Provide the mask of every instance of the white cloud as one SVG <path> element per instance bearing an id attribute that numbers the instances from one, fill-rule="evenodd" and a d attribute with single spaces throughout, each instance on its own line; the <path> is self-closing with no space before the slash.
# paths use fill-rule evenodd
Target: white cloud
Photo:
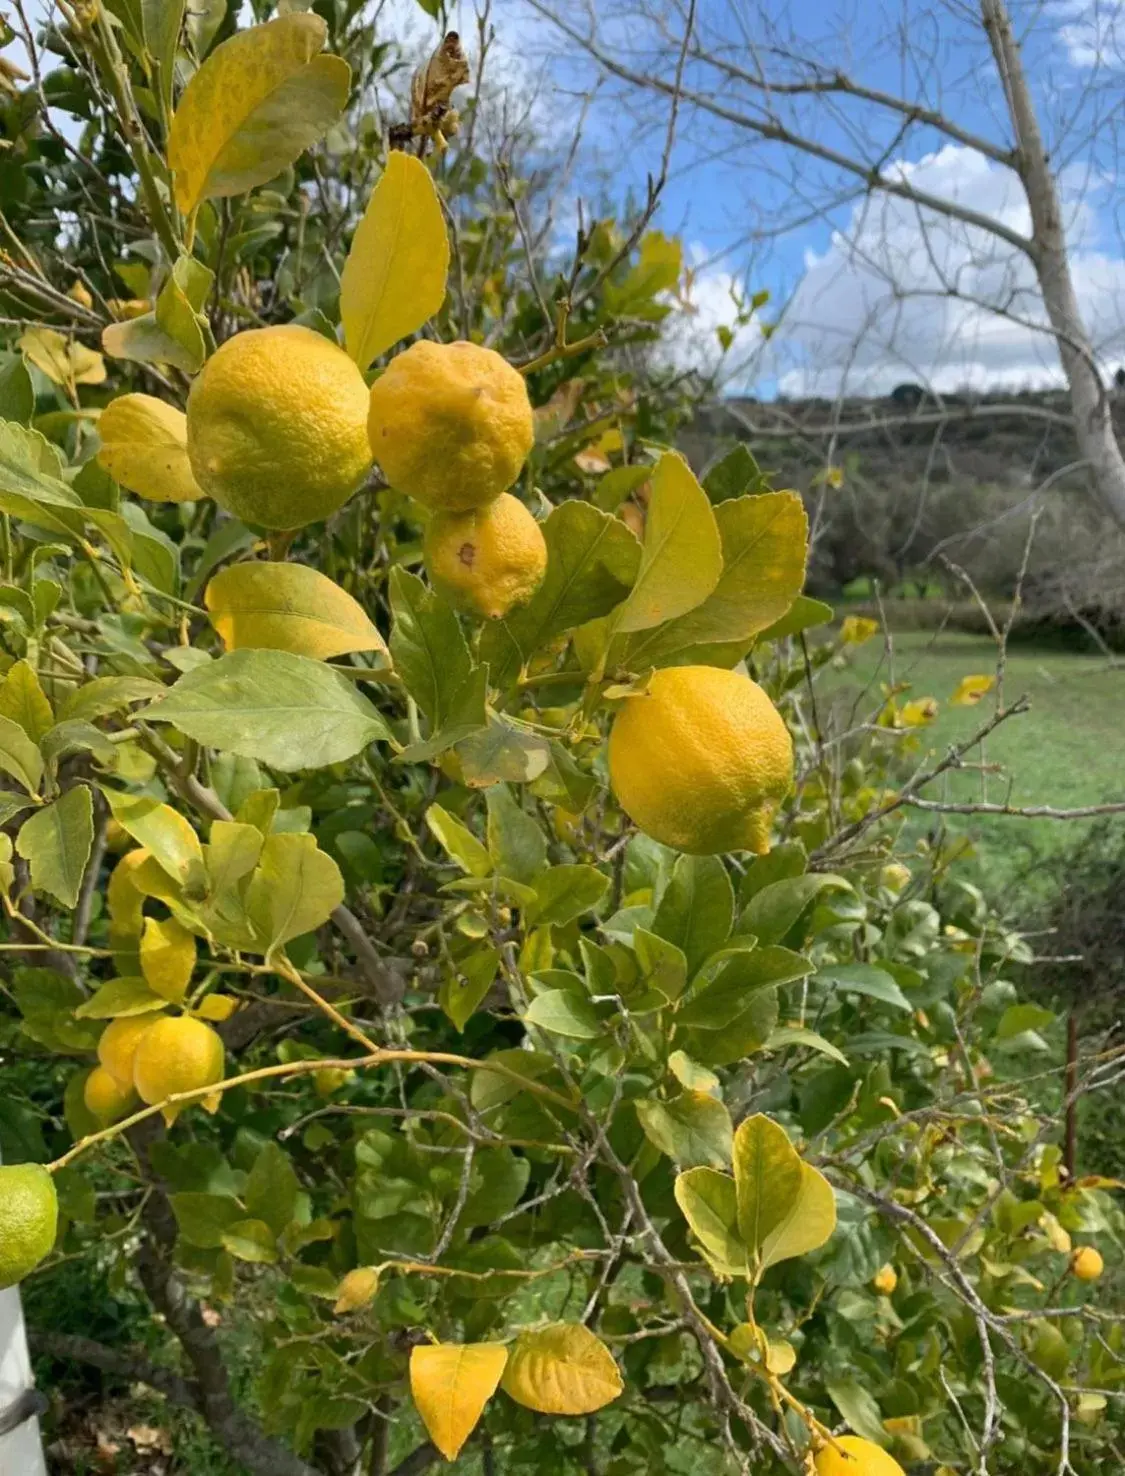
<path id="1" fill-rule="evenodd" d="M 694 369 L 708 376 L 715 375 L 720 383 L 740 382 L 746 378 L 748 365 L 763 343 L 758 318 L 740 324 L 740 307 L 746 304 L 748 294 L 740 278 L 709 259 L 704 248 L 696 243 L 685 252 L 692 275 L 683 302 L 675 301 L 672 312 L 663 324 L 660 348 L 661 357 L 683 369 Z M 731 340 L 724 351 L 719 335 L 719 329 L 730 330 Z"/>
<path id="2" fill-rule="evenodd" d="M 805 274 L 790 302 L 769 352 L 767 371 L 789 395 L 884 394 L 903 380 L 920 381 L 944 393 L 965 386 L 1003 388 L 1042 387 L 1061 383 L 1061 371 L 1030 262 L 1020 251 L 980 229 L 949 220 L 896 197 L 878 196 L 855 207 L 847 229 L 836 234 L 825 252 L 807 256 Z M 1073 271 L 1080 303 L 1100 357 L 1110 373 L 1125 353 L 1125 260 L 1100 250 L 1093 206 L 1078 197 L 1078 181 L 1064 181 Z M 1019 183 L 1009 171 L 969 149 L 949 146 L 901 171 L 918 189 L 953 200 L 1024 234 L 1030 229 L 1027 208 Z"/>
<path id="3" fill-rule="evenodd" d="M 1085 69 L 1101 66 L 1119 67 L 1125 64 L 1125 0 L 1053 0 L 1048 12 L 1058 21 L 1058 34 L 1070 62 L 1075 66 Z"/>

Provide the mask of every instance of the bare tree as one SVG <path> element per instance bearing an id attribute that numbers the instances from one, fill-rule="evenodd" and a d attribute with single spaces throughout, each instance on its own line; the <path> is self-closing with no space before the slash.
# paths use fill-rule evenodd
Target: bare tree
<path id="1" fill-rule="evenodd" d="M 1024 49 L 1035 43 L 1047 77 L 1051 61 L 1043 46 L 1057 36 L 1058 11 L 1035 6 L 1031 31 L 1018 38 L 1008 0 L 903 2 L 898 15 L 877 15 L 864 4 L 823 42 L 795 29 L 785 7 L 717 6 L 697 23 L 682 76 L 675 69 L 684 20 L 683 0 L 632 0 L 626 12 L 589 4 L 584 22 L 550 0 L 528 2 L 643 111 L 647 102 L 679 92 L 685 114 L 684 136 L 709 157 L 738 155 L 748 175 L 770 180 L 774 218 L 749 234 L 779 233 L 850 202 L 867 227 L 862 240 L 853 229 L 850 247 L 861 257 L 872 224 L 861 202 L 891 201 L 914 216 L 934 285 L 921 291 L 1043 336 L 1061 363 L 1079 455 L 1103 509 L 1125 529 L 1125 462 L 1114 431 L 1110 401 L 1099 366 L 1099 344 L 1079 301 L 1068 238 L 1073 192 L 1064 187 L 1064 175 L 1082 166 L 1095 171 L 1094 155 L 1116 140 L 1121 117 L 1120 88 L 1102 87 L 1097 67 L 1088 68 L 1078 88 L 1054 89 L 1038 104 L 1024 63 Z M 919 145 L 969 151 L 1010 182 L 1014 209 L 977 208 L 957 188 L 929 191 L 909 161 Z M 942 257 L 941 231 L 955 231 L 974 259 L 971 281 Z M 889 279 L 894 293 L 920 292 L 896 281 L 894 263 L 882 252 L 864 267 Z M 867 83 L 876 55 L 884 77 L 892 62 L 903 80 L 900 93 Z M 856 77 L 842 68 L 839 60 L 862 48 L 866 54 Z M 954 40 L 969 64 L 958 69 L 950 63 Z M 1095 48 L 1113 44 L 1096 29 L 1086 41 Z M 985 112 L 987 127 L 961 121 Z"/>

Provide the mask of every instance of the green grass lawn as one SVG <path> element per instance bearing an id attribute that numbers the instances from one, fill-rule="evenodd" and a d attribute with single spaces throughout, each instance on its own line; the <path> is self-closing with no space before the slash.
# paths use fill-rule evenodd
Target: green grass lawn
<path id="1" fill-rule="evenodd" d="M 1007 801 L 1017 805 L 1082 806 L 1125 797 L 1125 669 L 1110 670 L 1104 657 L 1015 643 L 1009 649 L 1003 696 L 1007 705 L 1026 693 L 1032 710 L 1005 722 L 986 742 L 986 762 L 1002 766 L 1002 774 L 959 773 L 942 776 L 928 792 L 932 799 Z M 937 757 L 974 732 L 994 708 L 991 693 L 976 707 L 951 707 L 948 700 L 964 675 L 994 672 L 997 648 L 989 638 L 953 633 L 908 632 L 894 637 L 891 660 L 878 637 L 849 652 L 847 670 L 830 674 L 831 687 L 855 692 L 873 683 L 861 711 L 868 712 L 878 699 L 879 684 L 892 679 L 911 683 L 910 697 L 935 697 L 940 704 L 939 717 L 920 734 L 925 749 Z M 977 840 L 982 872 L 991 888 L 1017 886 L 1041 893 L 1048 864 L 1077 841 L 1087 822 L 951 816 L 950 825 Z"/>

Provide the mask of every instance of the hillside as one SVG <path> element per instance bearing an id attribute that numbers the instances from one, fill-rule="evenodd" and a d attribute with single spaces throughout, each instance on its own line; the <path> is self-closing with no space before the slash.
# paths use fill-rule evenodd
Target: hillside
<path id="1" fill-rule="evenodd" d="M 733 442 L 744 439 L 779 484 L 795 486 L 807 495 L 817 533 L 811 570 L 812 588 L 835 592 L 860 576 L 877 576 L 887 590 L 908 581 L 956 583 L 942 563 L 953 559 L 988 593 L 1001 597 L 1013 589 L 1034 509 L 1040 512 L 1027 585 L 1028 599 L 1046 615 L 1067 615 L 1074 609 L 1100 626 L 1116 625 L 1125 611 L 1125 539 L 1107 523 L 1090 492 L 1071 429 L 1066 396 L 1061 392 L 931 397 L 906 384 L 883 399 L 779 401 L 734 398 L 702 408 L 680 441 L 694 465 L 704 465 Z M 1114 416 L 1119 435 L 1125 437 L 1125 395 L 1114 389 Z M 826 475 L 827 468 L 840 468 L 842 485 Z"/>

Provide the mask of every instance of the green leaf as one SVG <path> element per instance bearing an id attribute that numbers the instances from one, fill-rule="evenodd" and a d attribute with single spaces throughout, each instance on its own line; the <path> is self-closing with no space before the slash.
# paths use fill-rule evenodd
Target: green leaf
<path id="1" fill-rule="evenodd" d="M 610 879 L 591 865 L 565 864 L 549 868 L 533 882 L 537 900 L 525 909 L 524 917 L 527 926 L 555 925 L 562 926 L 597 908 L 609 890 Z"/>
<path id="2" fill-rule="evenodd" d="M 268 1141 L 259 1152 L 248 1177 L 243 1198 L 247 1212 L 252 1218 L 264 1221 L 274 1235 L 280 1235 L 295 1217 L 300 1191 L 300 1184 L 289 1157 L 279 1145 Z"/>
<path id="3" fill-rule="evenodd" d="M 782 1127 L 760 1113 L 745 1120 L 734 1135 L 733 1163 L 737 1203 L 737 1221 L 741 1240 L 753 1257 L 757 1256 L 769 1236 L 787 1221 L 801 1192 L 801 1160 Z"/>
<path id="4" fill-rule="evenodd" d="M 0 421 L 0 511 L 71 539 L 76 537 L 82 526 L 85 510 L 82 500 L 62 479 L 62 465 L 57 452 L 40 433 L 9 421 Z"/>
<path id="5" fill-rule="evenodd" d="M 67 909 L 75 908 L 92 848 L 94 835 L 92 798 L 88 787 L 81 783 L 67 791 L 56 801 L 36 811 L 21 827 L 16 840 L 16 850 L 30 865 L 32 887 L 36 891 L 49 893 Z"/>
<path id="6" fill-rule="evenodd" d="M 221 1249 L 223 1242 L 223 1234 L 246 1217 L 243 1209 L 236 1200 L 228 1196 L 194 1191 L 173 1193 L 169 1198 L 181 1236 L 188 1244 L 203 1249 Z"/>
<path id="7" fill-rule="evenodd" d="M 488 848 L 498 874 L 531 885 L 546 866 L 547 840 L 538 822 L 521 807 L 505 784 L 495 784 L 486 794 Z"/>
<path id="8" fill-rule="evenodd" d="M 256 1219 L 243 1219 L 234 1222 L 221 1233 L 221 1246 L 238 1260 L 253 1264 L 274 1264 L 278 1258 L 275 1236 L 268 1224 Z"/>
<path id="9" fill-rule="evenodd" d="M 681 1026 L 706 1030 L 724 1030 L 747 1008 L 753 995 L 761 989 L 794 981 L 810 974 L 814 966 L 804 956 L 774 945 L 734 955 L 713 981 L 695 992 L 677 1011 L 676 1023 Z"/>
<path id="10" fill-rule="evenodd" d="M 834 619 L 835 612 L 832 607 L 818 600 L 799 594 L 785 615 L 758 633 L 756 640 L 760 643 L 778 640 L 797 634 L 804 630 L 829 623 Z"/>
<path id="11" fill-rule="evenodd" d="M 108 766 L 114 765 L 118 751 L 107 735 L 88 721 L 68 721 L 55 724 L 41 740 L 41 753 L 46 763 L 53 773 L 62 758 L 71 753 L 84 751 L 92 753 L 101 764 Z"/>
<path id="12" fill-rule="evenodd" d="M 661 1151 L 683 1168 L 706 1166 L 720 1168 L 730 1164 L 732 1145 L 732 1125 L 726 1106 L 705 1092 L 688 1090 L 668 1102 L 651 1099 L 636 1100 L 635 1107 L 646 1137 Z"/>
<path id="13" fill-rule="evenodd" d="M 458 1031 L 463 1031 L 468 1020 L 486 997 L 494 982 L 499 965 L 500 955 L 498 950 L 490 945 L 475 951 L 457 963 L 456 970 L 446 975 L 439 993 L 439 1005 Z"/>
<path id="14" fill-rule="evenodd" d="M 345 889 L 342 876 L 334 860 L 318 848 L 315 838 L 307 834 L 275 834 L 265 838 L 260 860 L 246 889 L 245 908 L 265 953 L 271 954 L 288 941 L 313 931 L 327 921 L 336 907 L 343 902 Z"/>
<path id="15" fill-rule="evenodd" d="M 994 1038 L 998 1041 L 1009 1041 L 1028 1031 L 1039 1031 L 1054 1023 L 1056 1018 L 1053 1012 L 1041 1006 L 1030 1002 L 1010 1006 L 1004 1011 L 995 1029 Z"/>
<path id="16" fill-rule="evenodd" d="M 434 804 L 428 808 L 425 818 L 428 828 L 451 859 L 469 875 L 482 878 L 491 874 L 493 869 L 492 859 L 487 848 L 458 820 L 440 805 Z"/>
<path id="17" fill-rule="evenodd" d="M 102 331 L 102 348 L 112 357 L 143 363 L 167 364 L 193 375 L 202 367 L 210 344 L 210 327 L 199 311 L 214 277 L 209 269 L 193 258 L 180 256 L 158 293 L 154 311 L 123 322 L 110 324 Z"/>
<path id="18" fill-rule="evenodd" d="M 746 1007 L 725 1027 L 719 1030 L 687 1029 L 677 1032 L 677 1042 L 695 1059 L 709 1067 L 727 1066 L 743 1060 L 764 1048 L 776 1029 L 779 1012 L 778 989 L 766 986 L 753 992 Z"/>
<path id="19" fill-rule="evenodd" d="M 548 550 L 547 574 L 528 604 L 484 628 L 481 640 L 481 658 L 488 662 L 494 683 L 502 687 L 509 684 L 537 651 L 564 632 L 606 615 L 620 603 L 634 583 L 641 560 L 641 546 L 625 524 L 586 503 L 570 500 L 555 507 L 541 528 Z"/>
<path id="20" fill-rule="evenodd" d="M 394 757 L 397 764 L 427 762 L 476 733 L 486 728 L 489 722 L 487 705 L 489 669 L 485 664 L 471 668 L 458 692 L 453 695 L 442 726 L 433 731 L 429 738 L 410 745 Z"/>
<path id="21" fill-rule="evenodd" d="M 694 1061 L 681 1050 L 675 1050 L 668 1056 L 668 1069 L 682 1086 L 691 1091 L 705 1092 L 712 1095 L 717 1094 L 720 1084 L 719 1078 L 712 1072 Z"/>
<path id="22" fill-rule="evenodd" d="M 777 492 L 723 502 L 714 513 L 722 540 L 722 572 L 710 595 L 686 613 L 628 641 L 626 663 L 634 670 L 697 659 L 711 646 L 730 643 L 749 645 L 752 637 L 781 618 L 799 594 L 805 579 L 808 522 L 800 496 L 792 492 Z"/>
<path id="23" fill-rule="evenodd" d="M 729 877 L 719 857 L 699 857 L 682 855 L 677 860 L 654 920 L 653 931 L 681 949 L 687 960 L 688 978 L 692 977 L 705 959 L 725 942 L 730 933 L 734 909 L 734 893 Z"/>
<path id="24" fill-rule="evenodd" d="M 816 1032 L 800 1027 L 783 1027 L 773 1031 L 767 1042 L 768 1049 L 782 1049 L 790 1047 L 806 1047 L 814 1050 L 845 1066 L 849 1065 L 847 1056 L 832 1043 Z"/>
<path id="25" fill-rule="evenodd" d="M 735 498 L 770 490 L 768 481 L 750 450 L 744 443 L 739 443 L 708 468 L 703 477 L 702 484 L 713 504 L 719 504 Z"/>
<path id="26" fill-rule="evenodd" d="M 499 782 L 530 783 L 544 773 L 551 759 L 551 750 L 548 741 L 503 715 L 491 715 L 487 728 L 458 743 L 455 750 L 461 761 L 465 782 L 472 787 L 485 787 Z"/>
<path id="27" fill-rule="evenodd" d="M 607 281 L 604 294 L 605 309 L 608 314 L 658 321 L 668 314 L 668 306 L 654 300 L 677 287 L 683 267 L 683 256 L 681 242 L 658 231 L 647 231 L 641 242 L 638 258 L 621 281 Z"/>
<path id="28" fill-rule="evenodd" d="M 886 1446 L 888 1439 L 878 1404 L 867 1389 L 855 1381 L 838 1379 L 825 1380 L 825 1389 L 841 1416 L 855 1433 L 880 1447 Z"/>
<path id="29" fill-rule="evenodd" d="M 706 1258 L 718 1276 L 728 1278 L 749 1276 L 747 1253 L 739 1235 L 735 1180 L 728 1175 L 706 1166 L 687 1170 L 676 1178 L 674 1190 L 676 1201 Z"/>
<path id="30" fill-rule="evenodd" d="M 22 356 L 5 352 L 0 357 L 0 419 L 27 424 L 34 413 L 35 397 L 30 375 Z"/>
<path id="31" fill-rule="evenodd" d="M 176 56 L 187 0 L 141 0 L 141 15 L 144 38 L 147 49 L 159 67 L 159 83 L 165 109 L 170 115 L 172 108 Z"/>
<path id="32" fill-rule="evenodd" d="M 19 724 L 33 744 L 39 744 L 54 723 L 54 714 L 50 703 L 43 690 L 35 669 L 25 660 L 21 659 L 11 666 L 0 685 L 0 715 Z"/>
<path id="33" fill-rule="evenodd" d="M 228 649 L 249 648 L 281 650 L 324 661 L 355 651 L 374 651 L 389 656 L 382 637 L 358 602 L 337 584 L 309 566 L 271 561 L 235 564 L 224 569 L 208 583 L 204 597 L 211 623 Z"/>
<path id="34" fill-rule="evenodd" d="M 829 989 L 835 988 L 841 991 L 863 995 L 909 1013 L 913 1007 L 893 977 L 884 970 L 871 965 L 859 964 L 824 964 L 815 976 L 814 983 Z"/>
<path id="35" fill-rule="evenodd" d="M 318 661 L 283 651 L 236 650 L 180 676 L 166 697 L 143 711 L 147 720 L 171 723 L 187 736 L 204 745 L 254 759 L 285 772 L 306 768 L 319 768 L 351 758 L 373 741 L 390 739 L 389 728 L 375 707 L 345 678 Z"/>
<path id="36" fill-rule="evenodd" d="M 181 97 L 168 137 L 168 163 L 174 174 L 176 203 L 188 215 L 202 200 L 241 194 L 273 178 L 327 132 L 347 102 L 351 73 L 347 63 L 334 55 L 320 55 L 327 32 L 325 21 L 312 13 L 294 12 L 237 33 L 216 48 L 190 80 Z"/>
<path id="37" fill-rule="evenodd" d="M 662 455 L 653 472 L 639 572 L 627 599 L 614 615 L 614 631 L 622 634 L 646 630 L 673 620 L 693 609 L 711 594 L 721 578 L 723 560 L 720 534 L 711 505 L 684 459 L 671 451 Z"/>
<path id="38" fill-rule="evenodd" d="M 10 791 L 0 790 L 0 826 L 5 825 L 18 814 L 29 807 L 31 801 L 29 796 Z"/>
<path id="39" fill-rule="evenodd" d="M 655 990 L 669 1002 L 677 1000 L 686 988 L 688 977 L 687 961 L 682 948 L 638 925 L 633 932 L 633 945 L 642 976 L 647 986 Z"/>
<path id="40" fill-rule="evenodd" d="M 553 989 L 536 995 L 523 1018 L 526 1024 L 535 1026 L 551 1033 L 579 1040 L 593 1040 L 604 1034 L 605 1026 L 595 1007 L 586 996 L 567 989 Z"/>
<path id="41" fill-rule="evenodd" d="M 390 580 L 390 599 L 393 621 L 389 647 L 395 670 L 435 733 L 446 726 L 472 669 L 472 659 L 458 619 L 451 607 L 417 577 L 398 565 L 393 569 Z"/>
<path id="42" fill-rule="evenodd" d="M 386 167 L 372 193 L 365 212 L 355 232 L 340 283 L 340 313 L 347 351 L 364 372 L 374 359 L 436 315 L 444 303 L 450 254 L 448 237 L 439 199 L 430 172 L 418 158 L 396 150 L 388 153 Z"/>
<path id="43" fill-rule="evenodd" d="M 0 770 L 11 775 L 26 789 L 29 795 L 35 795 L 43 776 L 43 762 L 38 746 L 29 738 L 21 726 L 9 718 L 0 717 Z"/>
<path id="44" fill-rule="evenodd" d="M 60 721 L 88 721 L 124 710 L 136 701 L 150 701 L 163 693 L 164 689 L 159 682 L 141 676 L 107 676 L 95 678 L 70 692 L 60 703 L 57 716 Z"/>
<path id="45" fill-rule="evenodd" d="M 75 1010 L 76 1017 L 83 1019 L 112 1019 L 146 1014 L 165 1009 L 167 1001 L 153 991 L 142 977 L 126 977 L 111 980 L 101 986 Z"/>
<path id="46" fill-rule="evenodd" d="M 813 901 L 822 891 L 835 889 L 851 892 L 855 889 L 842 877 L 828 872 L 794 877 L 768 885 L 755 894 L 739 919 L 738 931 L 753 934 L 764 944 L 779 942 L 786 936 Z"/>

